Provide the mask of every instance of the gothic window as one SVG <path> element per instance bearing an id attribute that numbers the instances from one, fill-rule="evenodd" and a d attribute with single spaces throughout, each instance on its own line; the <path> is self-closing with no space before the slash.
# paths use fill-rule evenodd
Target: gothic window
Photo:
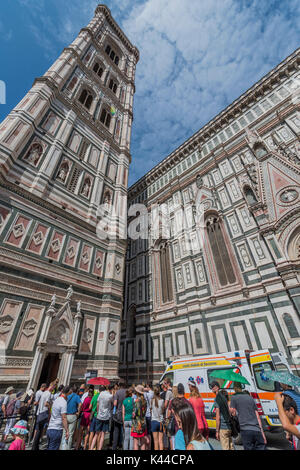
<path id="1" fill-rule="evenodd" d="M 97 62 L 94 65 L 93 70 L 100 78 L 102 77 L 104 70 L 102 66 Z"/>
<path id="2" fill-rule="evenodd" d="M 222 230 L 221 223 L 217 217 L 212 216 L 207 219 L 206 223 L 206 227 L 208 238 L 217 272 L 218 276 L 221 286 L 225 286 L 236 282 L 236 277 L 232 265 L 230 257 L 225 241 Z"/>
<path id="3" fill-rule="evenodd" d="M 106 53 L 116 65 L 119 65 L 119 57 L 116 53 L 111 47 L 110 45 L 107 45 L 105 51 Z"/>
<path id="4" fill-rule="evenodd" d="M 112 79 L 110 79 L 109 86 L 110 89 L 116 94 L 118 87 L 117 83 Z"/>
<path id="5" fill-rule="evenodd" d="M 90 109 L 93 101 L 93 97 L 92 95 L 88 90 L 84 89 L 81 93 L 80 97 L 79 98 L 79 102 L 85 106 L 89 111 Z"/>
<path id="6" fill-rule="evenodd" d="M 290 260 L 300 260 L 300 227 L 298 227 L 293 233 L 289 240 L 288 247 L 288 256 Z"/>
<path id="7" fill-rule="evenodd" d="M 283 319 L 288 331 L 291 338 L 298 338 L 299 336 L 297 329 L 291 315 L 287 313 L 284 313 L 283 318 Z"/>
<path id="8" fill-rule="evenodd" d="M 115 139 L 118 140 L 120 136 L 120 120 L 118 120 L 116 121 L 115 134 Z"/>
<path id="9" fill-rule="evenodd" d="M 100 118 L 100 122 L 101 122 L 108 128 L 110 127 L 111 117 L 111 115 L 109 111 L 105 108 L 103 108 L 102 111 Z"/>
<path id="10" fill-rule="evenodd" d="M 78 81 L 78 77 L 74 76 L 70 82 L 69 83 L 67 89 L 70 91 L 72 91 L 77 83 Z"/>
<path id="11" fill-rule="evenodd" d="M 142 341 L 143 340 L 139 339 L 138 344 L 138 355 L 141 356 L 142 354 Z"/>
<path id="12" fill-rule="evenodd" d="M 163 243 L 160 247 L 159 255 L 160 259 L 160 269 L 161 281 L 162 299 L 162 303 L 169 302 L 173 300 L 173 291 L 172 286 L 170 257 L 169 248 L 167 243 Z"/>
<path id="13" fill-rule="evenodd" d="M 137 307 L 133 306 L 129 309 L 128 313 L 128 317 L 127 322 L 128 320 L 127 326 L 128 324 L 127 334 L 128 338 L 134 338 L 136 333 L 136 308 Z"/>
<path id="14" fill-rule="evenodd" d="M 37 165 L 41 156 L 43 152 L 43 149 L 41 144 L 37 143 L 33 143 L 30 147 L 25 157 L 25 160 L 29 163 L 35 166 Z"/>
<path id="15" fill-rule="evenodd" d="M 256 204 L 258 202 L 253 190 L 249 187 L 245 187 L 244 190 L 244 194 L 246 198 L 248 205 L 251 205 L 249 206 Z"/>
<path id="16" fill-rule="evenodd" d="M 195 338 L 196 346 L 197 349 L 201 349 L 202 347 L 201 337 L 199 329 L 195 329 L 194 334 Z"/>

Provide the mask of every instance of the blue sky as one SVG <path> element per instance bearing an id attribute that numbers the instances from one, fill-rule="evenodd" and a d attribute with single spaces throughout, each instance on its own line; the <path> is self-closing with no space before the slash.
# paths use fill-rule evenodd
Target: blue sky
<path id="1" fill-rule="evenodd" d="M 300 1 L 294 0 L 108 0 L 106 4 L 131 41 L 139 48 L 141 57 L 137 67 L 133 133 L 131 151 L 133 158 L 131 166 L 129 184 L 133 183 L 246 90 L 299 46 L 300 30 Z M 0 80 L 5 81 L 7 88 L 6 105 L 0 105 L 0 122 L 31 88 L 35 77 L 42 75 L 61 52 L 76 36 L 80 29 L 90 21 L 98 2 L 94 0 L 8 0 L 1 2 L 0 25 L 0 51 L 1 57 Z"/>

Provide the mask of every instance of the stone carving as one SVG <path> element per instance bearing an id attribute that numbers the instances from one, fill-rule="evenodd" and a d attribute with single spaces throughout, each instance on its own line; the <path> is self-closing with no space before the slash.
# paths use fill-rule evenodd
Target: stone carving
<path id="1" fill-rule="evenodd" d="M 1 317 L 0 318 L 0 333 L 3 334 L 4 334 L 10 331 L 12 325 L 14 320 L 10 315 L 6 315 Z"/>
<path id="2" fill-rule="evenodd" d="M 51 244 L 51 246 L 53 253 L 57 253 L 60 250 L 61 246 L 60 240 L 58 238 L 54 240 L 53 240 Z"/>
<path id="3" fill-rule="evenodd" d="M 284 190 L 279 196 L 281 201 L 285 203 L 289 203 L 295 201 L 298 197 L 298 193 L 296 190 L 292 189 L 286 189 L 288 190 Z"/>
<path id="4" fill-rule="evenodd" d="M 199 190 L 203 185 L 203 179 L 199 174 L 196 179 L 196 185 Z"/>
<path id="5" fill-rule="evenodd" d="M 44 239 L 44 236 L 42 232 L 40 230 L 39 232 L 35 233 L 32 239 L 35 245 L 37 246 L 41 245 Z"/>
<path id="6" fill-rule="evenodd" d="M 121 271 L 121 267 L 119 263 L 117 263 L 116 266 L 116 271 L 117 275 L 119 275 Z"/>
<path id="7" fill-rule="evenodd" d="M 81 312 L 81 301 L 78 301 L 77 304 L 77 314 L 79 314 L 80 316 Z"/>
<path id="8" fill-rule="evenodd" d="M 69 301 L 70 301 L 73 294 L 73 291 L 72 286 L 68 286 L 70 287 L 67 289 L 67 295 L 66 300 Z"/>
<path id="9" fill-rule="evenodd" d="M 23 236 L 24 232 L 25 232 L 25 228 L 23 224 L 24 223 L 22 223 L 15 225 L 13 228 L 13 233 L 15 237 L 15 238 L 19 238 L 19 237 Z"/>
<path id="10" fill-rule="evenodd" d="M 40 158 L 43 152 L 43 149 L 40 143 L 34 143 L 30 148 L 25 158 L 27 162 L 35 166 L 37 165 Z"/>
<path id="11" fill-rule="evenodd" d="M 50 309 L 51 308 L 55 308 L 56 298 L 56 294 L 54 294 L 51 299 Z"/>
<path id="12" fill-rule="evenodd" d="M 81 193 L 83 196 L 88 197 L 90 192 L 91 183 L 89 179 L 87 179 L 87 181 L 86 179 L 83 187 Z"/>
<path id="13" fill-rule="evenodd" d="M 57 178 L 62 182 L 64 183 L 66 179 L 69 169 L 69 167 L 67 163 L 65 163 L 60 167 Z"/>
<path id="14" fill-rule="evenodd" d="M 116 341 L 116 336 L 117 336 L 115 331 L 111 330 L 108 335 L 108 341 L 110 344 L 114 344 Z"/>
<path id="15" fill-rule="evenodd" d="M 86 328 L 84 331 L 83 336 L 83 341 L 87 343 L 90 343 L 92 340 L 92 336 L 93 332 L 90 328 Z"/>
<path id="16" fill-rule="evenodd" d="M 37 326 L 37 322 L 34 319 L 30 319 L 24 323 L 23 334 L 27 337 L 28 337 L 34 334 Z"/>

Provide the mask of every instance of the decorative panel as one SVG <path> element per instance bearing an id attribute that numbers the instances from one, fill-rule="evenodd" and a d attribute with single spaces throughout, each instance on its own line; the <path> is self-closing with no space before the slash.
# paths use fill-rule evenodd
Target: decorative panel
<path id="1" fill-rule="evenodd" d="M 17 350 L 32 351 L 34 347 L 35 342 L 38 332 L 40 324 L 45 307 L 38 305 L 29 304 L 25 314 L 13 349 Z"/>

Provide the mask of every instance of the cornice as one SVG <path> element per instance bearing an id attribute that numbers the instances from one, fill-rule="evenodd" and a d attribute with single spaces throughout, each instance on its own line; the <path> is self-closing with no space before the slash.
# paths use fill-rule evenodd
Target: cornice
<path id="1" fill-rule="evenodd" d="M 140 187 L 144 189 L 146 187 L 157 179 L 159 174 L 164 174 L 166 165 L 174 166 L 174 162 L 179 160 L 189 153 L 200 147 L 202 143 L 217 132 L 219 132 L 225 123 L 227 124 L 232 120 L 246 111 L 250 105 L 257 101 L 258 97 L 262 97 L 268 92 L 274 88 L 274 85 L 280 83 L 281 77 L 285 76 L 289 77 L 291 72 L 298 68 L 300 63 L 300 48 L 299 48 L 283 61 L 243 94 L 188 139 L 141 178 L 128 189 L 130 198 L 130 193 L 137 194 L 136 188 Z"/>
<path id="2" fill-rule="evenodd" d="M 139 60 L 139 51 L 130 41 L 118 25 L 112 16 L 110 10 L 107 6 L 103 4 L 99 4 L 96 9 L 95 12 L 95 16 L 102 13 L 103 14 L 110 25 L 114 30 L 118 37 L 119 37 L 130 52 L 134 55 L 136 59 L 136 64 Z"/>

